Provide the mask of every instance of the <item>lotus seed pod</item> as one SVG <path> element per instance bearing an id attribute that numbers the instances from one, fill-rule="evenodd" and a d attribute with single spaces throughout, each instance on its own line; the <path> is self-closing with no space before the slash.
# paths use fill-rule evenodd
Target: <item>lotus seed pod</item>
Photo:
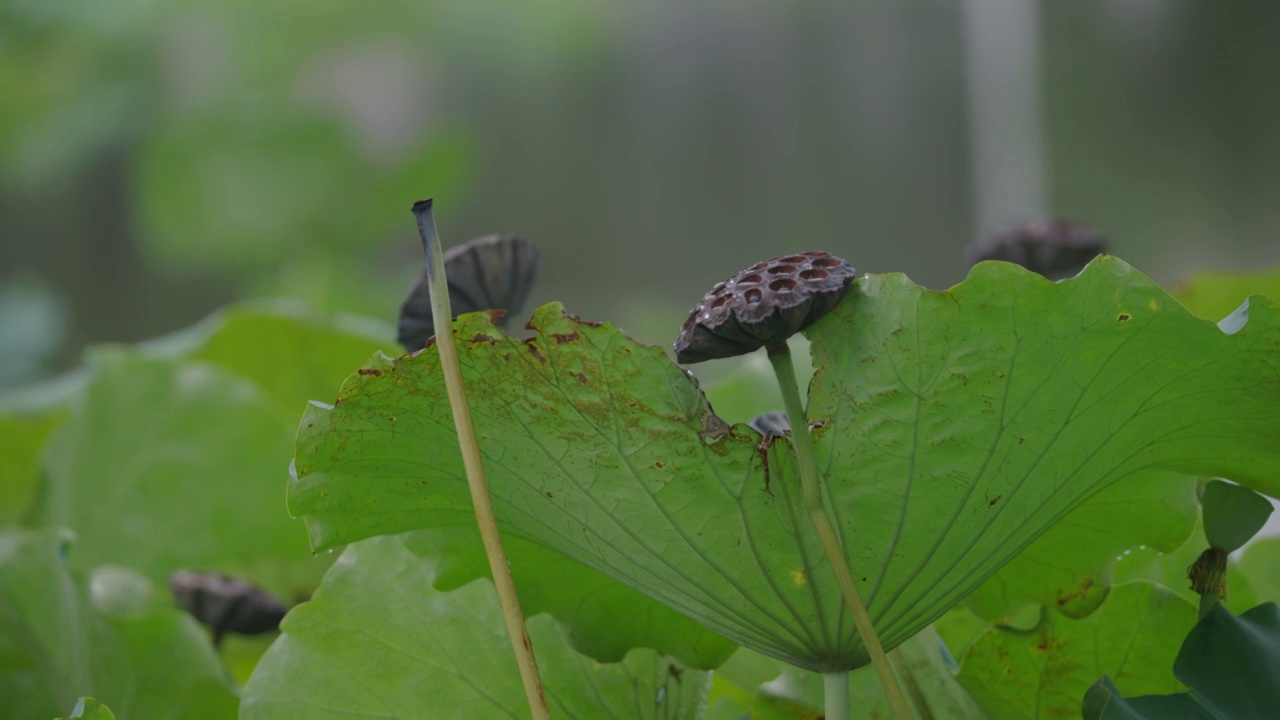
<path id="1" fill-rule="evenodd" d="M 759 414 L 748 425 L 766 438 L 773 437 L 784 437 L 790 429 L 789 422 L 784 412 L 774 410 Z"/>
<path id="2" fill-rule="evenodd" d="M 985 260 L 999 260 L 1018 264 L 1051 280 L 1058 280 L 1076 275 L 1096 256 L 1106 251 L 1106 242 L 1098 232 L 1087 226 L 1059 219 L 1040 219 L 1029 222 L 970 246 L 966 252 L 971 263 L 975 264 Z"/>
<path id="3" fill-rule="evenodd" d="M 444 254 L 445 270 L 448 281 L 451 309 L 454 315 L 500 308 L 513 314 L 519 311 L 528 297 L 540 274 L 543 256 L 530 241 L 513 235 L 490 235 L 474 239 L 449 249 Z M 398 340 L 409 351 L 421 350 L 435 331 L 432 318 L 430 297 L 425 270 L 418 277 L 400 310 Z"/>
<path id="4" fill-rule="evenodd" d="M 173 573 L 169 578 L 170 588 L 179 606 L 214 631 L 215 641 L 228 632 L 246 635 L 260 634 L 276 630 L 288 609 L 277 599 L 264 590 L 236 577 L 217 573 L 183 570 Z"/>
<path id="5" fill-rule="evenodd" d="M 764 346 L 782 343 L 792 335 L 808 327 L 829 311 L 843 298 L 856 276 L 855 269 L 844 260 L 821 251 L 813 251 L 771 259 L 754 265 L 716 285 L 690 313 L 674 346 L 680 363 L 691 363 L 746 354 Z"/>

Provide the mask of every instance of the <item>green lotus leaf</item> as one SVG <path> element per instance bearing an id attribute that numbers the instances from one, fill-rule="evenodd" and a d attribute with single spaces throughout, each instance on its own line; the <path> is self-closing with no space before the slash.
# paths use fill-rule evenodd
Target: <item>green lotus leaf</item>
<path id="1" fill-rule="evenodd" d="M 11 718 L 47 718 L 64 713 L 83 696 L 91 696 L 113 706 L 123 717 L 218 720 L 235 718 L 237 702 L 226 673 L 205 632 L 192 618 L 170 606 L 158 607 L 150 602 L 146 578 L 122 569 L 94 573 L 92 579 L 68 570 L 69 532 L 56 529 L 0 533 L 0 705 Z"/>
<path id="2" fill-rule="evenodd" d="M 1250 489 L 1230 483 L 1214 480 L 1205 485 L 1203 496 L 1203 527 L 1210 546 L 1231 553 L 1243 547 L 1265 524 L 1273 511 L 1271 502 Z"/>
<path id="3" fill-rule="evenodd" d="M 493 587 L 487 580 L 478 580 L 451 592 L 436 591 L 433 566 L 411 553 L 397 536 L 366 540 L 346 548 L 310 601 L 294 609 L 283 623 L 283 635 L 265 654 L 242 692 L 241 720 L 307 717 L 314 720 L 360 717 L 401 718 L 528 717 L 528 706 Z M 542 614 L 529 619 L 528 626 L 552 714 L 557 717 L 631 717 L 675 720 L 695 717 L 705 694 L 707 673 L 686 668 L 670 658 L 650 650 L 634 649 L 619 663 L 598 663 L 574 652 L 555 620 Z"/>
<path id="4" fill-rule="evenodd" d="M 1213 720 L 1238 720 L 1272 718 L 1280 704 L 1280 689 L 1275 680 L 1280 673 L 1280 606 L 1269 601 L 1237 616 L 1216 603 L 1187 635 L 1173 664 L 1173 674 L 1190 688 L 1190 692 L 1166 695 L 1152 695 L 1123 698 L 1109 676 L 1103 676 L 1085 694 L 1082 709 L 1085 720 L 1197 720 L 1204 717 Z"/>
<path id="5" fill-rule="evenodd" d="M 1140 582 L 1115 586 L 1106 602 L 1089 617 L 1077 621 L 1054 613 L 1044 613 L 1041 624 L 1028 633 L 992 627 L 971 646 L 962 661 L 958 679 L 994 720 L 1072 717 L 1078 715 L 1083 693 L 1102 673 L 1111 676 L 1122 686 L 1143 693 L 1174 693 L 1182 688 L 1168 670 L 1177 654 L 1183 633 L 1195 624 L 1195 606 L 1160 586 Z"/>
<path id="6" fill-rule="evenodd" d="M 661 604 L 564 555 L 517 536 L 504 537 L 504 546 L 525 615 L 531 616 L 546 612 L 554 616 L 565 629 L 566 637 L 577 651 L 601 662 L 620 662 L 632 647 L 659 648 L 685 665 L 700 669 L 715 669 L 736 650 L 736 645 Z M 421 530 L 402 536 L 407 548 L 434 566 L 434 582 L 436 589 L 449 592 L 491 573 L 475 523 L 468 525 Z"/>
<path id="7" fill-rule="evenodd" d="M 1135 547 L 1157 553 L 1172 553 L 1185 543 L 1196 525 L 1199 512 L 1195 477 L 1157 470 L 1138 473 L 1099 492 L 1061 519 L 966 599 L 968 608 L 991 623 L 1006 624 L 1028 603 L 1039 603 L 1071 617 L 1082 617 L 1094 611 L 1105 599 L 1113 583 L 1113 568 L 1125 552 Z"/>
<path id="8" fill-rule="evenodd" d="M 11 524 L 24 520 L 37 494 L 39 482 L 41 459 L 50 438 L 66 416 L 66 411 L 61 409 L 38 413 L 12 412 L 0 408 L 0 524 Z"/>
<path id="9" fill-rule="evenodd" d="M 1280 601 L 1280 537 L 1270 537 L 1256 540 L 1247 545 L 1238 563 L 1235 567 L 1247 580 L 1252 589 L 1257 601 Z M 1231 566 L 1229 566 L 1228 586 L 1233 589 L 1234 583 L 1230 574 Z M 1236 607 L 1232 604 L 1228 603 L 1229 610 Z"/>
<path id="10" fill-rule="evenodd" d="M 327 558 L 314 558 L 298 525 L 288 518 L 283 501 L 291 436 L 289 414 L 249 380 L 208 362 L 146 358 L 122 349 L 101 349 L 91 356 L 91 376 L 82 400 L 51 440 L 45 463 L 46 480 L 34 514 L 36 524 L 72 528 L 80 541 L 73 560 L 78 568 L 115 564 L 135 568 L 162 586 L 170 572 L 187 567 L 242 573 L 288 598 L 310 590 L 325 568 Z"/>
<path id="11" fill-rule="evenodd" d="M 293 414 L 302 409 L 309 400 L 334 396 L 354 363 L 358 363 L 380 348 L 393 346 L 393 329 L 361 317 L 315 313 L 296 303 L 273 301 L 239 304 L 219 310 L 195 325 L 144 343 L 137 347 L 138 353 L 151 357 L 209 361 L 249 379 L 279 404 L 284 412 Z"/>
<path id="12" fill-rule="evenodd" d="M 77 702 L 71 713 L 66 720 L 115 720 L 115 716 L 110 709 L 93 698 L 85 697 L 81 697 Z"/>
<path id="13" fill-rule="evenodd" d="M 1117 258 L 1106 256 L 1069 281 L 1053 283 L 1006 263 L 980 263 L 965 282 L 943 293 L 920 288 L 901 275 L 865 276 L 835 310 L 808 330 L 815 369 L 808 410 L 830 510 L 884 645 L 894 648 L 943 614 L 1072 510 L 1117 481 L 1153 468 L 1228 477 L 1274 496 L 1280 489 L 1280 453 L 1271 431 L 1280 421 L 1280 313 L 1265 299 L 1251 303 L 1248 322 L 1231 334 L 1191 315 L 1162 290 Z M 758 434 L 715 417 L 695 383 L 658 348 L 639 346 L 613 327 L 582 322 L 552 304 L 535 311 L 529 340 L 509 339 L 484 315 L 463 316 L 454 326 L 497 515 L 510 531 L 563 553 L 649 595 L 735 641 L 807 669 L 850 669 L 868 662 L 800 503 L 793 457 L 784 442 L 761 448 Z M 299 428 L 290 509 L 306 519 L 314 546 L 322 549 L 372 535 L 461 522 L 471 510 L 435 350 L 396 360 L 376 358 L 345 385 L 335 406 L 312 405 Z"/>

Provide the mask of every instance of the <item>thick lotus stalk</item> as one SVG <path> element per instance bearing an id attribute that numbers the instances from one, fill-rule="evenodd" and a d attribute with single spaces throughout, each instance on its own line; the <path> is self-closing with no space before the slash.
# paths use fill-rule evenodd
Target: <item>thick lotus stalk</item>
<path id="1" fill-rule="evenodd" d="M 1060 219 L 1038 219 L 1023 224 L 970 246 L 965 253 L 972 264 L 987 260 L 1000 260 L 1020 265 L 1051 280 L 1058 280 L 1075 276 L 1095 257 L 1106 252 L 1107 243 L 1097 231 L 1087 226 Z"/>
<path id="2" fill-rule="evenodd" d="M 550 714 L 528 632 L 494 514 L 469 407 L 467 403 L 458 356 L 452 331 L 437 334 L 436 342 L 477 522 L 532 715 L 535 720 L 548 720 Z M 426 277 L 429 284 L 433 320 L 442 327 L 451 328 L 452 316 L 449 293 L 436 291 L 446 286 L 445 268 L 432 210 L 432 201 L 428 199 L 414 204 L 413 211 L 417 219 L 427 261 Z"/>
<path id="3" fill-rule="evenodd" d="M 789 337 L 813 324 L 841 301 L 856 278 L 856 270 L 844 260 L 819 250 L 771 259 L 752 266 L 714 286 L 691 312 L 675 344 L 678 361 L 688 363 L 742 355 L 765 346 L 783 396 L 790 440 L 795 450 L 805 506 L 850 612 L 897 718 L 910 720 L 909 708 L 857 589 L 844 552 L 822 498 L 818 465 L 787 342 Z M 849 717 L 847 672 L 824 674 L 827 718 Z"/>
<path id="4" fill-rule="evenodd" d="M 258 635 L 276 630 L 287 612 L 285 605 L 266 591 L 242 579 L 226 574 L 181 570 L 169 576 L 169 586 L 179 606 L 213 631 L 213 645 L 219 647 L 224 634 Z"/>
<path id="5" fill-rule="evenodd" d="M 504 326 L 509 317 L 519 311 L 526 301 L 541 271 L 542 256 L 532 242 L 514 235 L 489 235 L 470 240 L 443 253 L 443 262 L 448 282 L 451 312 L 456 315 L 498 308 L 507 312 L 498 323 Z M 428 277 L 425 271 L 419 275 L 400 309 L 397 340 L 409 351 L 421 350 L 435 333 Z"/>

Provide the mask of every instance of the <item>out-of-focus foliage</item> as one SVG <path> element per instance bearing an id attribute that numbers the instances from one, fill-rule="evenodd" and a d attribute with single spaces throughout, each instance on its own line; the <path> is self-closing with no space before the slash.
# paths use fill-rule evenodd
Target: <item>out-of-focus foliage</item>
<path id="1" fill-rule="evenodd" d="M 1106 673 L 1136 693 L 1170 693 L 1181 689 L 1177 681 L 1167 672 L 1187 631 L 1195 622 L 1195 607 L 1166 589 L 1145 582 L 1116 586 L 1100 610 L 1079 621 L 1046 611 L 1041 622 L 1030 632 L 991 628 L 972 645 L 963 661 L 959 679 L 994 719 L 1072 717 L 1078 710 L 1083 692 L 1100 674 Z"/>
<path id="2" fill-rule="evenodd" d="M 225 669 L 195 620 L 157 600 L 146 579 L 124 568 L 101 568 L 91 574 L 68 570 L 69 534 L 57 528 L 37 531 L 10 531 L 0 534 L 0 676 L 0 707 L 14 720 L 53 717 L 69 710 L 80 696 L 92 696 L 114 707 L 123 717 L 220 720 L 233 717 L 238 702 Z"/>
<path id="3" fill-rule="evenodd" d="M 371 717 L 392 718 L 439 718 L 522 717 L 529 711 L 492 584 L 480 579 L 446 593 L 434 588 L 435 564 L 411 553 L 397 536 L 372 538 L 348 547 L 322 583 L 312 600 L 285 619 L 282 637 L 265 656 L 245 688 L 240 717 L 250 720 Z M 529 631 L 553 715 L 566 718 L 620 717 L 654 720 L 694 720 L 706 694 L 707 674 L 684 666 L 668 656 L 646 649 L 632 649 L 616 662 L 602 664 L 576 653 L 553 618 L 543 615 L 529 619 Z"/>

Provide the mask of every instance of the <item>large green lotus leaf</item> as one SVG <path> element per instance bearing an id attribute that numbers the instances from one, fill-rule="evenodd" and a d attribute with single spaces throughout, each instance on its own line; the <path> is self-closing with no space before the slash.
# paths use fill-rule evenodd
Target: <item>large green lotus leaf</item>
<path id="1" fill-rule="evenodd" d="M 1110 676 L 1129 693 L 1155 694 L 1176 692 L 1182 688 L 1168 670 L 1178 653 L 1184 634 L 1196 623 L 1196 606 L 1160 586 L 1139 582 L 1114 586 L 1108 600 L 1093 614 L 1079 621 L 1046 611 L 1040 625 L 1028 633 L 992 627 L 972 645 L 962 661 L 959 680 L 994 720 L 1078 717 L 1082 695 L 1102 673 Z"/>
<path id="2" fill-rule="evenodd" d="M 349 546 L 331 569 L 311 600 L 293 610 L 283 623 L 283 634 L 264 656 L 243 691 L 240 720 L 269 720 L 273 718 L 451 718 L 528 717 L 528 707 L 492 584 L 482 579 L 448 593 L 435 590 L 432 564 L 419 559 L 395 536 L 371 539 Z M 707 676 L 650 650 L 633 649 L 622 662 L 602 664 L 574 652 L 553 618 L 543 615 L 528 619 L 528 626 L 553 716 L 562 717 L 695 718 L 705 692 Z"/>
<path id="3" fill-rule="evenodd" d="M 1200 507 L 1196 499 L 1197 478 L 1158 470 L 1138 473 L 1101 491 L 1060 520 L 966 599 L 967 607 L 991 623 L 1005 623 L 1027 603 L 1040 603 L 1071 617 L 1082 617 L 1093 611 L 1104 601 L 1112 583 L 1112 570 L 1122 553 L 1131 548 L 1149 549 L 1153 552 L 1173 552 L 1185 543 L 1195 527 Z"/>
<path id="4" fill-rule="evenodd" d="M 602 662 L 620 662 L 633 647 L 650 647 L 671 655 L 687 666 L 708 670 L 719 666 L 737 649 L 733 643 L 646 596 L 570 558 L 517 536 L 508 535 L 503 542 L 525 615 L 552 614 L 564 626 L 567 637 L 577 651 Z M 406 547 L 435 567 L 434 582 L 437 590 L 452 591 L 481 577 L 491 577 L 477 527 L 473 524 L 421 530 L 402 536 Z"/>
<path id="5" fill-rule="evenodd" d="M 46 481 L 34 518 L 39 525 L 70 527 L 80 541 L 74 560 L 81 568 L 113 563 L 135 568 L 161 584 L 176 569 L 191 567 L 240 572 L 286 597 L 311 590 L 327 562 L 312 556 L 301 528 L 289 519 L 284 502 L 291 432 L 290 416 L 252 382 L 208 362 L 145 358 L 124 350 L 101 350 L 91 356 L 91 377 L 82 400 L 51 442 L 46 461 Z"/>
<path id="6" fill-rule="evenodd" d="M 206 360 L 233 371 L 254 382 L 269 396 L 278 401 L 285 413 L 296 414 L 310 399 L 333 398 L 352 367 L 379 349 L 393 346 L 393 329 L 362 318 L 315 313 L 296 303 L 274 301 L 242 304 L 222 309 L 193 326 L 142 344 L 137 348 L 141 354 L 154 357 Z"/>
<path id="7" fill-rule="evenodd" d="M 67 417 L 72 398 L 77 397 L 83 386 L 83 372 L 72 372 L 58 378 L 0 393 L 0 525 L 25 521 L 38 491 L 42 459 L 47 445 L 55 430 Z"/>
<path id="8" fill-rule="evenodd" d="M 15 523 L 24 519 L 37 492 L 41 459 L 49 439 L 65 416 L 66 412 L 53 412 L 38 414 L 15 413 L 9 414 L 0 409 L 0 525 Z"/>
<path id="9" fill-rule="evenodd" d="M 928 291 L 899 275 L 865 276 L 838 307 L 809 331 L 816 373 L 811 383 L 809 415 L 836 525 L 884 643 L 892 648 L 924 628 L 1081 503 L 1122 478 L 1152 467 L 1229 477 L 1274 494 L 1280 486 L 1280 452 L 1270 429 L 1280 423 L 1280 319 L 1270 302 L 1255 301 L 1249 322 L 1232 335 L 1190 315 L 1158 287 L 1118 259 L 1104 256 L 1074 279 L 1054 284 L 1009 264 L 980 263 L 966 282 L 946 292 Z M 463 368 L 498 515 L 510 530 L 586 563 L 750 647 L 809 669 L 853 668 L 867 661 L 799 502 L 794 464 L 786 443 L 774 442 L 760 459 L 759 436 L 743 426 L 728 427 L 711 413 L 696 385 L 657 348 L 639 346 L 611 326 L 583 323 L 552 304 L 537 310 L 531 323 L 538 336 L 522 341 L 506 338 L 485 315 L 464 316 L 453 328 L 463 348 Z M 306 518 L 314 545 L 322 549 L 366 536 L 463 521 L 471 511 L 435 350 L 397 361 L 377 357 L 345 385 L 335 406 L 312 406 L 300 427 L 290 510 Z"/>
<path id="10" fill-rule="evenodd" d="M 50 718 L 68 711 L 82 695 L 96 697 L 127 717 L 166 719 L 192 718 L 219 720 L 236 717 L 236 698 L 225 672 L 204 631 L 190 617 L 175 609 L 122 598 L 124 588 L 144 587 L 144 595 L 150 595 L 146 579 L 123 569 L 94 574 L 91 580 L 69 571 L 67 563 L 69 533 L 56 529 L 16 531 L 0 535 L 0 705 L 11 718 Z"/>

